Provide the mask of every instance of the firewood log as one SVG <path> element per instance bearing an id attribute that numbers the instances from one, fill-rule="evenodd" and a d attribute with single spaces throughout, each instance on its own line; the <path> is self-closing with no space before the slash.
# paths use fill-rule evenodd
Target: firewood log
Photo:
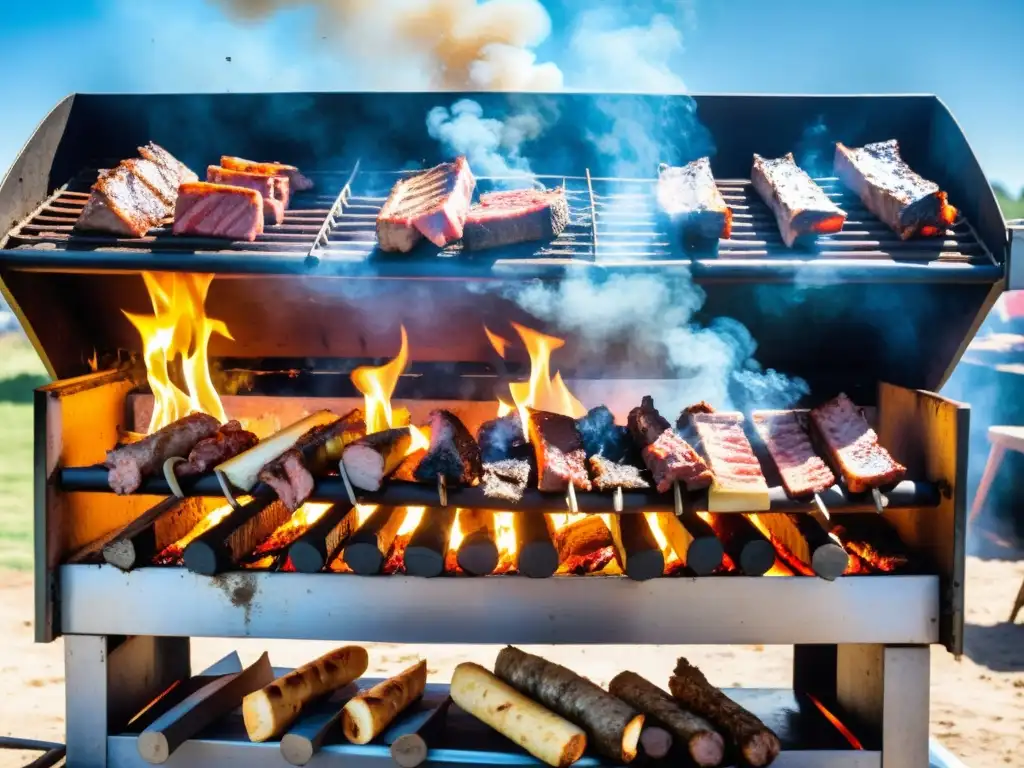
<path id="1" fill-rule="evenodd" d="M 643 513 L 632 514 L 612 515 L 611 533 L 624 571 L 629 578 L 640 581 L 661 576 L 664 572 L 665 566 L 664 555 Z"/>
<path id="2" fill-rule="evenodd" d="M 393 761 L 401 768 L 416 768 L 427 760 L 430 748 L 443 733 L 452 700 L 449 695 L 439 704 L 431 706 L 423 706 L 420 711 L 408 715 L 396 722 L 383 733 L 381 739 L 388 747 Z"/>
<path id="3" fill-rule="evenodd" d="M 335 504 L 294 542 L 289 547 L 288 556 L 297 571 L 303 573 L 315 573 L 320 571 L 334 559 L 345 543 L 358 527 L 359 511 L 346 502 L 340 502 Z"/>
<path id="4" fill-rule="evenodd" d="M 712 528 L 694 512 L 688 511 L 679 517 L 672 513 L 656 513 L 657 523 L 676 553 L 693 573 L 701 576 L 710 574 L 722 564 L 724 550 L 721 543 L 716 536 Z"/>
<path id="5" fill-rule="evenodd" d="M 564 563 L 570 556 L 584 556 L 609 546 L 613 546 L 614 542 L 611 532 L 600 515 L 588 515 L 561 528 L 554 534 L 553 539 L 559 558 L 560 563 Z"/>
<path id="6" fill-rule="evenodd" d="M 537 759 L 555 768 L 565 768 L 581 758 L 586 747 L 587 737 L 582 729 L 551 711 L 506 683 L 477 664 L 466 662 L 455 667 L 451 681 L 450 694 L 454 702 L 462 709 L 522 747 Z"/>
<path id="7" fill-rule="evenodd" d="M 412 440 L 410 430 L 406 427 L 385 430 L 368 435 L 348 445 L 342 455 L 345 470 L 353 487 L 371 491 L 379 490 L 384 479 L 397 469 L 406 455 Z"/>
<path id="8" fill-rule="evenodd" d="M 410 575 L 429 577 L 439 576 L 443 573 L 451 531 L 458 510 L 454 507 L 428 509 L 423 520 L 411 537 L 405 552 L 404 561 L 406 572 Z"/>
<path id="9" fill-rule="evenodd" d="M 343 548 L 343 560 L 355 573 L 362 575 L 374 575 L 380 572 L 406 514 L 405 508 L 378 507 L 348 539 Z"/>
<path id="10" fill-rule="evenodd" d="M 713 514 L 710 524 L 727 554 L 746 576 L 761 576 L 773 566 L 776 557 L 774 547 L 749 521 L 744 515 L 732 513 Z"/>
<path id="11" fill-rule="evenodd" d="M 515 527 L 518 546 L 518 555 L 517 570 L 523 575 L 534 578 L 543 578 L 551 576 L 557 570 L 559 562 L 558 553 L 552 539 L 551 528 L 547 516 L 539 513 L 521 512 L 515 514 Z"/>
<path id="12" fill-rule="evenodd" d="M 180 499 L 172 496 L 164 500 L 127 525 L 120 533 L 102 548 L 102 554 L 105 561 L 125 571 L 141 566 L 152 564 L 153 558 L 193 529 L 208 514 L 202 498 Z"/>
<path id="13" fill-rule="evenodd" d="M 368 655 L 366 650 L 359 646 L 343 646 L 292 671 L 258 691 L 249 694 L 242 700 L 242 710 L 245 727 L 251 741 L 262 742 L 278 737 L 295 721 L 304 706 L 313 700 L 353 681 L 365 672 L 368 665 Z"/>
<path id="14" fill-rule="evenodd" d="M 724 740 L 708 721 L 684 709 L 667 693 L 634 672 L 624 671 L 611 680 L 608 691 L 667 728 L 674 738 L 674 742 L 685 750 L 696 765 L 707 768 L 719 765 L 724 755 Z"/>
<path id="15" fill-rule="evenodd" d="M 736 745 L 745 763 L 753 768 L 763 768 L 771 763 L 779 754 L 781 747 L 778 737 L 754 715 L 736 703 L 709 682 L 700 670 L 681 657 L 669 682 L 670 693 L 687 710 L 707 719 L 730 741 Z"/>
<path id="16" fill-rule="evenodd" d="M 365 691 L 361 691 L 344 706 L 342 716 L 342 729 L 347 739 L 354 744 L 360 745 L 368 743 L 385 729 L 398 715 L 423 694 L 425 688 L 427 673 L 426 661 L 422 660 L 413 666 Z"/>
<path id="17" fill-rule="evenodd" d="M 849 556 L 845 549 L 831 537 L 814 516 L 805 514 L 791 513 L 759 513 L 757 519 L 768 529 L 772 536 L 798 560 L 820 577 L 829 581 L 833 581 L 845 572 L 849 563 Z"/>
<path id="18" fill-rule="evenodd" d="M 594 745 L 602 755 L 619 762 L 629 763 L 636 757 L 640 737 L 644 722 L 644 715 L 590 681 L 566 668 L 508 645 L 499 653 L 495 665 L 495 674 L 514 688 L 527 695 L 586 730 Z"/>
<path id="19" fill-rule="evenodd" d="M 458 522 L 462 529 L 464 536 L 457 553 L 457 561 L 460 568 L 470 574 L 483 576 L 492 573 L 497 566 L 499 558 L 493 512 L 478 510 L 460 510 Z"/>

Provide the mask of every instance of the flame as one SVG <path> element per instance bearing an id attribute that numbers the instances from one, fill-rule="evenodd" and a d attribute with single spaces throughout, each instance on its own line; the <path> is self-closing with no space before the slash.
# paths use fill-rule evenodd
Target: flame
<path id="1" fill-rule="evenodd" d="M 210 274 L 195 274 L 143 272 L 142 276 L 153 307 L 154 316 L 146 316 L 123 312 L 140 333 L 149 384 L 154 396 L 154 406 L 148 432 L 153 432 L 191 413 L 204 412 L 224 422 L 226 417 L 221 400 L 213 386 L 210 375 L 207 352 L 210 338 L 214 332 L 232 340 L 225 322 L 207 317 L 204 304 L 214 275 Z M 181 389 L 171 380 L 170 367 L 179 355 L 187 391 Z"/>
<path id="2" fill-rule="evenodd" d="M 396 425 L 391 404 L 391 396 L 400 377 L 408 362 L 408 347 L 407 334 L 403 324 L 401 328 L 401 343 L 398 355 L 389 362 L 380 367 L 362 366 L 352 372 L 351 379 L 356 388 L 364 395 L 366 428 L 367 434 L 382 431 Z"/>
<path id="3" fill-rule="evenodd" d="M 405 456 L 409 456 L 418 451 L 425 451 L 429 449 L 430 445 L 430 439 L 428 435 L 428 430 L 422 429 L 410 424 L 408 426 L 412 440 L 406 452 Z"/>
<path id="4" fill-rule="evenodd" d="M 356 526 L 357 528 L 366 522 L 366 521 L 377 509 L 378 505 L 358 505 L 355 507 L 356 517 Z"/>
<path id="5" fill-rule="evenodd" d="M 498 398 L 497 418 L 501 418 L 509 414 L 514 410 L 513 406 L 508 404 L 500 398 Z"/>
<path id="6" fill-rule="evenodd" d="M 547 516 L 552 528 L 552 532 L 556 532 L 567 526 L 586 518 L 586 513 L 549 513 Z"/>
<path id="7" fill-rule="evenodd" d="M 515 513 L 508 511 L 494 513 L 495 540 L 499 553 L 499 561 L 494 573 L 498 574 L 509 573 L 517 569 L 518 559 L 518 543 L 515 525 Z"/>
<path id="8" fill-rule="evenodd" d="M 756 513 L 749 513 L 747 518 L 768 540 L 775 549 L 777 558 L 776 565 L 765 575 L 778 575 L 771 572 L 781 563 L 787 570 L 791 571 L 790 575 L 797 574 L 805 576 L 815 576 L 813 570 L 806 564 L 800 561 L 793 552 L 774 536 Z"/>
<path id="9" fill-rule="evenodd" d="M 495 350 L 502 359 L 504 359 L 506 354 L 507 349 L 510 343 L 502 337 L 497 335 L 484 325 L 484 331 L 488 339 Z"/>
<path id="10" fill-rule="evenodd" d="M 663 554 L 666 571 L 682 563 L 682 559 L 668 540 L 658 520 L 658 513 L 652 512 L 644 512 L 645 518 L 656 542 Z"/>
<path id="11" fill-rule="evenodd" d="M 444 570 L 448 573 L 460 573 L 461 569 L 458 564 L 457 557 L 458 550 L 465 537 L 465 531 L 462 526 L 462 517 L 465 510 L 461 509 L 456 509 L 456 513 L 451 527 L 445 561 Z"/>
<path id="12" fill-rule="evenodd" d="M 88 360 L 87 363 L 90 371 L 94 373 L 98 371 L 98 355 L 97 351 L 94 346 L 94 349 L 92 355 Z"/>
<path id="13" fill-rule="evenodd" d="M 775 561 L 771 568 L 763 576 L 794 576 L 793 572 L 788 569 L 777 556 Z"/>
<path id="14" fill-rule="evenodd" d="M 226 518 L 234 510 L 231 505 L 225 504 L 210 511 L 192 529 L 179 539 L 165 548 L 161 553 L 154 558 L 154 564 L 168 564 L 176 562 L 182 557 L 185 549 L 191 542 Z M 240 504 L 248 503 L 252 499 L 247 496 L 241 496 L 236 499 Z"/>
<path id="15" fill-rule="evenodd" d="M 288 547 L 293 543 L 311 526 L 325 514 L 332 505 L 328 503 L 316 503 L 310 502 L 304 504 L 289 518 L 276 529 L 254 550 L 254 555 L 276 552 Z"/>
<path id="16" fill-rule="evenodd" d="M 407 507 L 405 517 L 396 534 L 396 538 L 406 536 L 410 536 L 413 534 L 423 518 L 426 507 Z"/>
<path id="17" fill-rule="evenodd" d="M 810 700 L 847 740 L 854 750 L 863 750 L 864 748 L 862 744 L 852 732 L 813 695 L 807 693 L 806 695 Z"/>
<path id="18" fill-rule="evenodd" d="M 567 388 L 558 372 L 552 377 L 550 371 L 550 358 L 553 351 L 558 349 L 564 345 L 564 340 L 545 335 L 514 323 L 512 325 L 523 341 L 529 354 L 531 365 L 529 382 L 514 382 L 509 384 L 509 388 L 520 415 L 523 426 L 528 423 L 528 408 L 546 411 L 576 418 L 583 416 L 586 410 Z"/>

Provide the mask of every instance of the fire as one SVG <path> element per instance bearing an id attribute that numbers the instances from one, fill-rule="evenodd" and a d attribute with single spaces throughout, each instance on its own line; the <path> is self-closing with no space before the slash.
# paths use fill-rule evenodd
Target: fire
<path id="1" fill-rule="evenodd" d="M 549 513 L 547 516 L 552 528 L 552 532 L 556 532 L 569 525 L 578 522 L 586 517 L 586 513 Z"/>
<path id="2" fill-rule="evenodd" d="M 186 534 L 163 550 L 153 561 L 158 564 L 167 564 L 175 562 L 181 558 L 185 549 L 191 542 L 226 518 L 233 510 L 232 506 L 226 504 L 212 510 Z M 244 504 L 251 500 L 249 496 L 241 496 L 236 499 L 240 504 Z"/>
<path id="3" fill-rule="evenodd" d="M 854 750 L 863 750 L 864 748 L 862 744 L 852 732 L 814 696 L 808 693 L 807 696 L 811 701 L 847 740 Z"/>
<path id="4" fill-rule="evenodd" d="M 258 555 L 266 553 L 277 552 L 291 545 L 295 541 L 330 509 L 331 504 L 310 502 L 303 505 L 287 520 L 271 533 L 269 537 L 257 546 L 253 554 Z"/>
<path id="5" fill-rule="evenodd" d="M 652 512 L 644 512 L 645 518 L 656 542 L 663 553 L 666 571 L 671 568 L 674 568 L 676 564 L 682 562 L 681 558 L 668 540 L 661 526 L 658 521 L 658 513 Z"/>
<path id="6" fill-rule="evenodd" d="M 776 565 L 765 575 L 778 575 L 771 572 L 781 564 L 791 573 L 787 575 L 797 574 L 805 576 L 815 576 L 813 570 L 799 559 L 781 542 L 773 535 L 756 513 L 751 513 L 746 516 L 750 522 L 765 536 L 775 549 L 777 558 Z"/>
<path id="7" fill-rule="evenodd" d="M 586 412 L 585 408 L 567 388 L 558 372 L 552 376 L 550 370 L 550 360 L 552 352 L 563 346 L 564 340 L 545 335 L 514 323 L 512 325 L 523 341 L 529 354 L 531 366 L 529 382 L 514 382 L 509 384 L 510 392 L 520 415 L 523 425 L 527 424 L 528 408 L 546 411 L 576 418 L 583 416 Z M 499 414 L 502 406 L 499 400 Z"/>
<path id="8" fill-rule="evenodd" d="M 512 572 L 517 568 L 518 560 L 518 544 L 515 525 L 515 513 L 508 511 L 494 513 L 495 538 L 499 553 L 499 561 L 494 573 L 499 574 Z"/>
<path id="9" fill-rule="evenodd" d="M 407 507 L 404 519 L 396 534 L 396 538 L 406 536 L 411 536 L 419 525 L 425 513 L 426 507 Z"/>
<path id="10" fill-rule="evenodd" d="M 784 565 L 777 556 L 774 565 L 763 575 L 766 576 L 794 576 L 793 572 Z"/>
<path id="11" fill-rule="evenodd" d="M 208 365 L 208 344 L 213 332 L 232 339 L 226 323 L 206 316 L 205 299 L 214 276 L 210 274 L 195 274 L 143 272 L 142 276 L 153 307 L 154 316 L 146 316 L 123 312 L 140 333 L 149 384 L 154 396 L 154 405 L 148 431 L 153 432 L 193 412 L 204 412 L 223 422 L 226 416 L 221 400 L 213 386 Z M 179 355 L 186 389 L 182 390 L 171 379 L 171 366 Z"/>
<path id="12" fill-rule="evenodd" d="M 408 362 L 408 341 L 404 324 L 401 328 L 401 343 L 399 353 L 394 359 L 380 367 L 362 366 L 352 372 L 351 379 L 356 388 L 364 395 L 366 428 L 367 433 L 374 433 L 396 426 L 391 403 L 391 396 L 400 377 Z M 415 443 L 418 430 L 413 430 Z"/>
<path id="13" fill-rule="evenodd" d="M 465 537 L 465 532 L 462 526 L 462 517 L 465 510 L 460 508 L 456 510 L 453 522 L 450 531 L 448 545 L 445 560 L 444 570 L 449 573 L 459 573 L 461 569 L 459 568 L 457 558 L 458 550 L 462 543 Z"/>
<path id="14" fill-rule="evenodd" d="M 368 518 L 376 511 L 378 505 L 358 505 L 355 507 L 356 517 L 356 523 L 357 527 L 365 523 Z"/>
<path id="15" fill-rule="evenodd" d="M 497 335 L 485 326 L 484 327 L 484 331 L 488 339 L 500 357 L 504 359 L 509 345 L 509 341 Z"/>
<path id="16" fill-rule="evenodd" d="M 508 404 L 499 397 L 497 401 L 498 403 L 497 418 L 501 418 L 509 414 L 514 410 L 513 406 Z"/>

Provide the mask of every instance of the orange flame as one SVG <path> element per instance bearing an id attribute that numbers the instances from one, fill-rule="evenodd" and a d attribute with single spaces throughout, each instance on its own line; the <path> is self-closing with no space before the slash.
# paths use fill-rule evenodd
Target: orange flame
<path id="1" fill-rule="evenodd" d="M 852 732 L 814 696 L 808 693 L 807 696 L 811 701 L 847 740 L 854 750 L 863 750 L 864 748 L 862 744 Z"/>
<path id="2" fill-rule="evenodd" d="M 233 510 L 232 506 L 225 504 L 210 511 L 189 531 L 176 541 L 168 546 L 153 559 L 156 564 L 166 564 L 175 562 L 181 558 L 185 549 L 192 541 L 224 520 Z M 241 496 L 236 499 L 240 504 L 244 504 L 252 499 L 247 496 Z"/>
<path id="3" fill-rule="evenodd" d="M 644 512 L 645 518 L 656 542 L 663 554 L 666 572 L 670 569 L 674 569 L 677 564 L 682 564 L 682 559 L 675 550 L 665 534 L 658 520 L 658 513 L 654 512 Z"/>
<path id="4" fill-rule="evenodd" d="M 562 529 L 585 518 L 586 513 L 549 513 L 547 516 L 552 528 L 552 532 L 557 532 Z"/>
<path id="5" fill-rule="evenodd" d="M 756 513 L 749 513 L 746 518 L 769 540 L 776 552 L 776 565 L 765 575 L 780 575 L 772 572 L 778 567 L 783 566 L 785 570 L 789 571 L 788 575 L 798 574 L 804 576 L 815 576 L 813 569 L 805 563 L 801 562 L 791 550 L 775 537 Z"/>
<path id="6" fill-rule="evenodd" d="M 213 332 L 232 340 L 225 322 L 207 317 L 204 304 L 214 275 L 210 274 L 161 273 L 143 272 L 142 276 L 154 310 L 153 317 L 123 312 L 140 333 L 149 384 L 154 396 L 154 407 L 148 431 L 153 432 L 191 413 L 204 412 L 223 422 L 227 419 L 221 400 L 213 386 L 208 365 L 208 344 Z M 180 355 L 186 390 L 182 390 L 171 380 L 170 367 Z"/>
<path id="7" fill-rule="evenodd" d="M 494 573 L 499 574 L 513 572 L 518 566 L 518 544 L 515 526 L 515 513 L 508 511 L 494 513 L 495 540 L 499 553 L 499 561 Z"/>
<path id="8" fill-rule="evenodd" d="M 513 406 L 507 403 L 500 398 L 498 398 L 497 418 L 501 418 L 509 414 L 514 410 Z"/>
<path id="9" fill-rule="evenodd" d="M 793 572 L 784 565 L 777 556 L 775 561 L 771 568 L 763 576 L 794 576 Z"/>
<path id="10" fill-rule="evenodd" d="M 398 354 L 394 359 L 380 367 L 362 366 L 352 372 L 351 379 L 356 388 L 364 395 L 366 430 L 368 434 L 378 432 L 396 426 L 391 403 L 391 396 L 400 377 L 408 362 L 408 344 L 406 329 L 401 325 L 401 346 Z"/>
<path id="11" fill-rule="evenodd" d="M 328 503 L 319 503 L 309 502 L 304 504 L 262 542 L 257 547 L 254 551 L 254 555 L 278 551 L 291 545 L 311 526 L 325 514 L 332 505 Z"/>
<path id="12" fill-rule="evenodd" d="M 509 345 L 508 341 L 502 337 L 497 335 L 485 326 L 484 325 L 484 330 L 487 337 L 493 347 L 501 358 L 504 359 Z"/>
<path id="13" fill-rule="evenodd" d="M 583 416 L 587 412 L 582 404 L 567 388 L 558 372 L 552 376 L 550 372 L 550 360 L 552 352 L 563 346 L 564 340 L 545 335 L 514 323 L 512 325 L 524 342 L 531 361 L 530 378 L 528 382 L 514 382 L 509 385 L 510 392 L 519 411 L 523 426 L 528 423 L 528 408 L 546 411 L 576 418 Z"/>
<path id="14" fill-rule="evenodd" d="M 419 525 L 424 515 L 426 508 L 422 507 L 407 507 L 404 519 L 396 534 L 396 538 L 406 536 L 411 536 Z"/>
<path id="15" fill-rule="evenodd" d="M 357 527 L 365 523 L 366 521 L 373 513 L 377 509 L 378 505 L 358 505 L 355 507 L 356 515 L 356 523 Z"/>

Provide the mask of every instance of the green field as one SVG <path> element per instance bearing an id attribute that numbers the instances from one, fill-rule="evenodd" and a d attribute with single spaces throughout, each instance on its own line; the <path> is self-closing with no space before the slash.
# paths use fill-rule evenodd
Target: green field
<path id="1" fill-rule="evenodd" d="M 42 365 L 29 343 L 19 334 L 0 335 L 0 568 L 30 569 L 32 562 L 32 459 L 33 455 L 32 402 L 32 390 L 47 380 Z"/>
<path id="2" fill-rule="evenodd" d="M 1020 219 L 1024 218 L 1024 194 L 1015 200 L 997 190 L 997 198 L 1002 209 L 1005 219 Z"/>

